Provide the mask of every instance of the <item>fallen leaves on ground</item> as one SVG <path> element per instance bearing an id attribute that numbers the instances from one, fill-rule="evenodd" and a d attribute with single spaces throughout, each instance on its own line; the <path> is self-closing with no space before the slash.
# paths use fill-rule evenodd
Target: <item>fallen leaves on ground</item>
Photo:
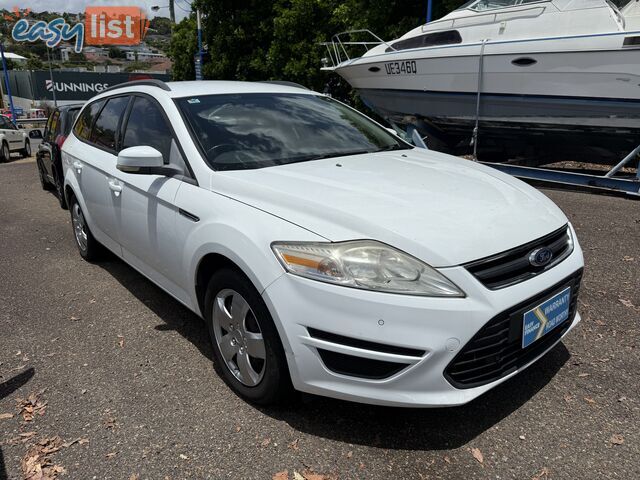
<path id="1" fill-rule="evenodd" d="M 299 445 L 298 447 L 299 439 L 296 439 L 289 443 L 287 447 L 295 451 L 299 450 Z"/>
<path id="2" fill-rule="evenodd" d="M 592 404 L 596 404 L 596 402 L 593 398 L 589 397 L 584 397 L 584 399 L 587 403 Z"/>
<path id="3" fill-rule="evenodd" d="M 53 480 L 57 479 L 59 474 L 65 473 L 64 467 L 52 463 L 50 455 L 58 451 L 63 445 L 62 439 L 57 436 L 50 438 L 41 440 L 29 448 L 20 463 L 24 480 Z"/>
<path id="4" fill-rule="evenodd" d="M 629 300 L 621 298 L 617 299 L 625 306 L 634 310 L 640 311 L 640 306 L 636 306 Z"/>
<path id="5" fill-rule="evenodd" d="M 105 457 L 108 458 L 112 458 L 116 456 L 118 452 L 117 451 L 115 452 L 111 452 L 106 454 Z"/>
<path id="6" fill-rule="evenodd" d="M 42 416 L 46 412 L 47 402 L 40 399 L 41 395 L 46 391 L 42 390 L 39 392 L 30 394 L 27 399 L 17 399 L 17 406 L 20 413 L 25 421 L 29 422 L 33 420 L 36 414 Z"/>
<path id="7" fill-rule="evenodd" d="M 13 418 L 14 415 L 10 413 L 3 413 L 1 414 L 0 415 L 0 420 L 8 419 Z"/>
<path id="8" fill-rule="evenodd" d="M 90 441 L 86 438 L 82 438 L 80 437 L 78 438 L 77 438 L 68 442 L 63 443 L 62 446 L 65 448 L 67 448 L 75 444 L 76 443 L 80 444 L 80 445 L 88 443 Z"/>
<path id="9" fill-rule="evenodd" d="M 609 440 L 612 444 L 617 445 L 621 445 L 624 443 L 624 439 L 623 435 L 619 434 L 613 434 Z"/>
<path id="10" fill-rule="evenodd" d="M 471 452 L 473 457 L 481 464 L 483 464 L 484 460 L 484 458 L 482 452 L 481 453 L 480 449 L 473 447 L 475 448 L 471 448 Z"/>
<path id="11" fill-rule="evenodd" d="M 118 344 L 120 348 L 123 348 L 124 346 L 124 336 L 120 335 L 118 335 Z"/>
<path id="12" fill-rule="evenodd" d="M 103 424 L 104 428 L 109 429 L 113 429 L 117 426 L 116 419 L 110 416 L 106 416 L 103 420 Z"/>
<path id="13" fill-rule="evenodd" d="M 288 480 L 289 478 L 288 471 L 286 470 L 283 471 L 275 473 L 272 477 L 272 480 Z"/>
<path id="14" fill-rule="evenodd" d="M 284 470 L 276 473 L 272 475 L 272 480 L 292 480 L 337 480 L 338 477 L 335 475 L 324 475 L 315 473 L 311 470 L 306 469 L 301 473 L 297 471 L 293 470 L 293 476 L 290 478 L 288 470 Z"/>
<path id="15" fill-rule="evenodd" d="M 532 480 L 539 480 L 543 478 L 547 478 L 549 476 L 550 472 L 550 471 L 547 467 L 543 467 L 541 471 L 532 477 Z"/>
<path id="16" fill-rule="evenodd" d="M 271 442 L 271 438 L 266 438 L 261 442 L 261 446 L 263 447 L 267 447 Z"/>

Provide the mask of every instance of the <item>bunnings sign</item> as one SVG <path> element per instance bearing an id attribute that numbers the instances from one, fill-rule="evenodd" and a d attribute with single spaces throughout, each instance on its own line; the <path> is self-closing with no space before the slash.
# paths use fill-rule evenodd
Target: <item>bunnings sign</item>
<path id="1" fill-rule="evenodd" d="M 76 72 L 67 72 L 53 71 L 53 81 L 48 71 L 36 71 L 30 72 L 22 71 L 11 71 L 12 79 L 16 84 L 12 91 L 15 96 L 37 100 L 53 100 L 55 91 L 56 100 L 67 101 L 85 101 L 98 94 L 110 87 L 127 81 L 152 78 L 169 81 L 171 76 L 159 74 L 112 73 Z"/>

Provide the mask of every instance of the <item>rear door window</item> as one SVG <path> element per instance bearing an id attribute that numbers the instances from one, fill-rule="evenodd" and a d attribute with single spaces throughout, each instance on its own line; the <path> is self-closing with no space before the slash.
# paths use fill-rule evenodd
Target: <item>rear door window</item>
<path id="1" fill-rule="evenodd" d="M 74 133 L 80 140 L 89 141 L 94 121 L 101 108 L 104 103 L 104 100 L 99 100 L 87 106 L 83 111 L 74 129 Z"/>
<path id="2" fill-rule="evenodd" d="M 117 149 L 118 136 L 117 134 L 122 115 L 127 107 L 130 97 L 117 97 L 109 99 L 97 118 L 90 138 L 91 142 L 97 146 L 115 152 Z"/>

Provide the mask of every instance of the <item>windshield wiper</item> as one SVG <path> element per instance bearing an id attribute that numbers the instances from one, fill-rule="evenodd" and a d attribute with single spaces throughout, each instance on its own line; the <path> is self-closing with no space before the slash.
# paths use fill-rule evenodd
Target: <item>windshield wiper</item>
<path id="1" fill-rule="evenodd" d="M 389 145 L 385 147 L 383 147 L 372 153 L 388 151 L 403 150 L 409 149 L 410 147 L 405 146 L 398 144 L 394 144 L 396 145 Z"/>

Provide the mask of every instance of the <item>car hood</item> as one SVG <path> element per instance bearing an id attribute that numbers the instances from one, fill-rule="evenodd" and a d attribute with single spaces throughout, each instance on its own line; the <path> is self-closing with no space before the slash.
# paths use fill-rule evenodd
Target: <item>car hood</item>
<path id="1" fill-rule="evenodd" d="M 331 241 L 373 239 L 391 245 L 417 257 L 435 267 L 458 265 L 504 251 L 543 236 L 567 223 L 566 217 L 557 206 L 537 190 L 512 177 L 474 162 L 430 151 L 414 149 L 335 158 L 250 170 L 214 172 L 211 177 L 211 190 L 242 202 L 298 225 Z"/>

